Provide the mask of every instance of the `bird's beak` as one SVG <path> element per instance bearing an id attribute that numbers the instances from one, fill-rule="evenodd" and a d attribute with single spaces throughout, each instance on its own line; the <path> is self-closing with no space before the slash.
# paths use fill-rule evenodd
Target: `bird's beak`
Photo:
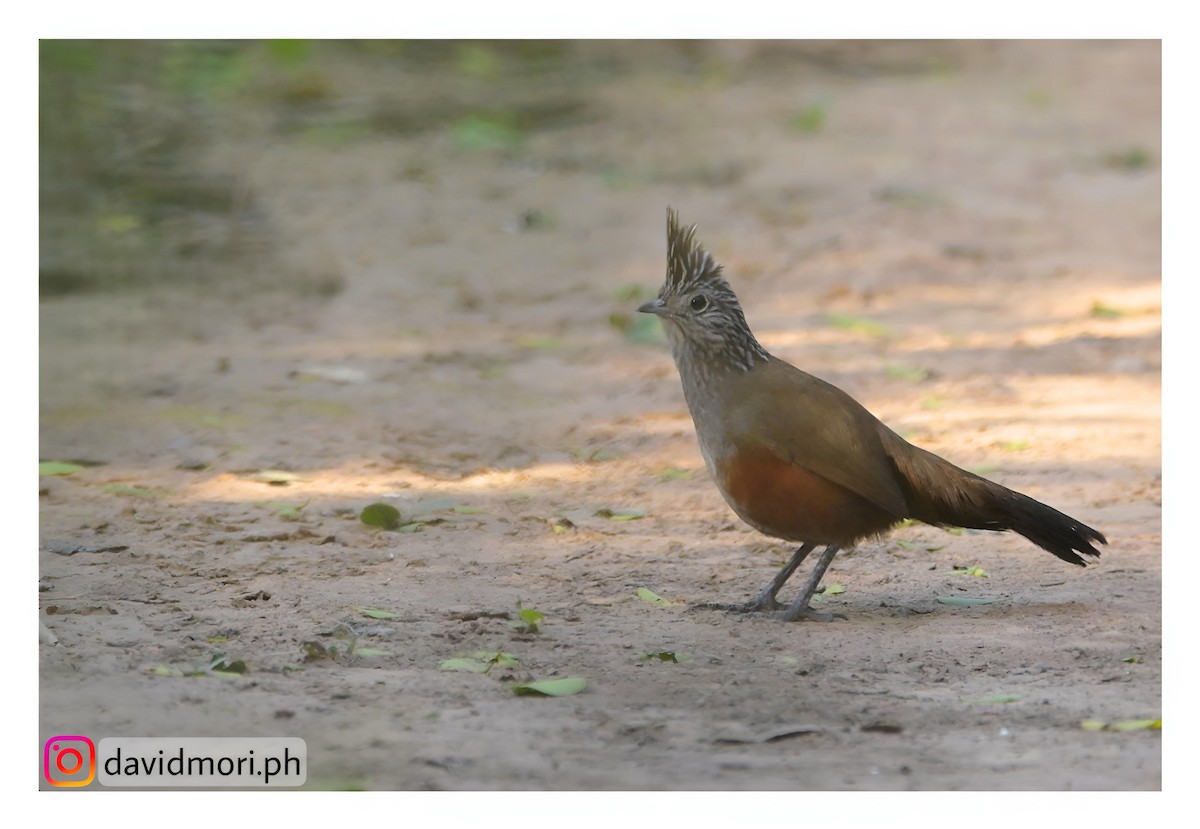
<path id="1" fill-rule="evenodd" d="M 666 304 L 662 298 L 657 298 L 643 304 L 637 308 L 638 312 L 655 314 L 659 316 L 666 316 L 670 313 Z"/>

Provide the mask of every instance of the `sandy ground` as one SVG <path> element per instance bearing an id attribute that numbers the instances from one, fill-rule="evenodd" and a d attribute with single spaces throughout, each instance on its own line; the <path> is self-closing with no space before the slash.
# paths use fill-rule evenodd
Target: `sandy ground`
<path id="1" fill-rule="evenodd" d="M 216 131 L 196 165 L 245 183 L 259 232 L 271 239 L 271 266 L 210 286 L 169 278 L 137 289 L 44 296 L 41 306 L 41 458 L 96 462 L 68 476 L 41 477 L 40 732 L 93 736 L 300 736 L 307 740 L 311 789 L 1159 789 L 1161 733 L 1084 730 L 1080 724 L 1161 717 L 1160 418 L 1160 57 L 1157 43 L 1036 44 L 714 45 L 699 57 L 616 46 L 639 70 L 494 87 L 494 93 L 572 111 L 570 119 L 529 128 L 515 149 L 440 130 L 366 134 L 341 142 L 306 141 L 250 110 Z M 1072 569 L 1018 537 L 910 526 L 838 556 L 825 581 L 845 588 L 820 600 L 843 621 L 790 624 L 687 608 L 691 602 L 746 599 L 766 583 L 790 550 L 738 522 L 706 476 L 668 350 L 631 312 L 661 282 L 666 204 L 675 206 L 722 262 L 760 340 L 774 353 L 843 387 L 913 442 L 1072 514 L 1109 536 L 1099 565 Z M 397 112 L 444 94 L 437 72 L 414 79 L 385 63 L 343 62 L 326 71 L 351 104 L 377 95 Z M 521 663 L 482 674 L 440 670 L 442 661 L 480 651 L 511 652 Z M 584 676 L 585 692 L 556 699 L 514 695 L 518 681 Z M 365 527 L 357 512 L 376 501 L 399 508 L 404 532 Z M 543 612 L 537 634 L 516 629 L 517 604 Z M 946 595 L 998 599 L 974 608 L 942 604 Z M 225 677 L 206 670 L 221 659 L 246 671 Z M 642 587 L 672 602 L 659 607 L 634 595 Z M 581 50 L 602 64 L 603 45 Z"/>

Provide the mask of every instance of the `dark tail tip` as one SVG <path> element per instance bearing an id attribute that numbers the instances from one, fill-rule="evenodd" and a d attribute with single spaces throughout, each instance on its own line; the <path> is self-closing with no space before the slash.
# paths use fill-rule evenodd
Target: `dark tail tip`
<path id="1" fill-rule="evenodd" d="M 1092 543 L 1107 545 L 1107 540 L 1102 533 L 1046 505 L 1020 494 L 1014 511 L 1012 529 L 1057 557 L 1069 563 L 1082 566 L 1099 558 L 1100 552 Z"/>

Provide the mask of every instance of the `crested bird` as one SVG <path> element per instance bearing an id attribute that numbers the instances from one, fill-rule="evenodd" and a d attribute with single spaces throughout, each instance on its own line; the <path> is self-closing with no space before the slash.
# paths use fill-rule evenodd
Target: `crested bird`
<path id="1" fill-rule="evenodd" d="M 770 354 L 755 337 L 720 264 L 697 242 L 695 226 L 681 226 L 676 211 L 667 208 L 667 274 L 657 297 L 636 309 L 662 319 L 706 467 L 728 505 L 747 524 L 768 536 L 801 544 L 771 582 L 748 603 L 702 605 L 734 611 L 769 613 L 787 621 L 823 617 L 808 606 L 837 551 L 885 532 L 906 518 L 933 525 L 1015 532 L 1068 563 L 1082 566 L 1100 555 L 1092 543 L 1108 544 L 1102 533 L 1053 508 L 961 468 L 904 440 L 844 391 Z M 817 546 L 824 548 L 800 594 L 784 607 L 776 598 L 782 586 Z"/>

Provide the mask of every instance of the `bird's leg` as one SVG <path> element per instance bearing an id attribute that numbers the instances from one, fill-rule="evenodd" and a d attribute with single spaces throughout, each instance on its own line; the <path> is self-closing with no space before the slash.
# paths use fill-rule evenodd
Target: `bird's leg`
<path id="1" fill-rule="evenodd" d="M 786 565 L 782 568 L 769 585 L 765 588 L 753 599 L 748 602 L 740 604 L 710 603 L 702 603 L 695 606 L 699 608 L 716 609 L 744 613 L 762 612 L 777 610 L 780 606 L 775 597 L 785 583 L 814 548 L 816 544 L 805 544 L 797 549 Z"/>
<path id="2" fill-rule="evenodd" d="M 806 618 L 819 621 L 831 621 L 833 617 L 829 614 L 818 613 L 809 607 L 809 603 L 834 557 L 840 548 L 836 545 L 829 545 L 825 549 L 810 575 L 800 595 L 779 614 L 778 618 L 785 621 L 795 621 L 801 618 Z"/>

